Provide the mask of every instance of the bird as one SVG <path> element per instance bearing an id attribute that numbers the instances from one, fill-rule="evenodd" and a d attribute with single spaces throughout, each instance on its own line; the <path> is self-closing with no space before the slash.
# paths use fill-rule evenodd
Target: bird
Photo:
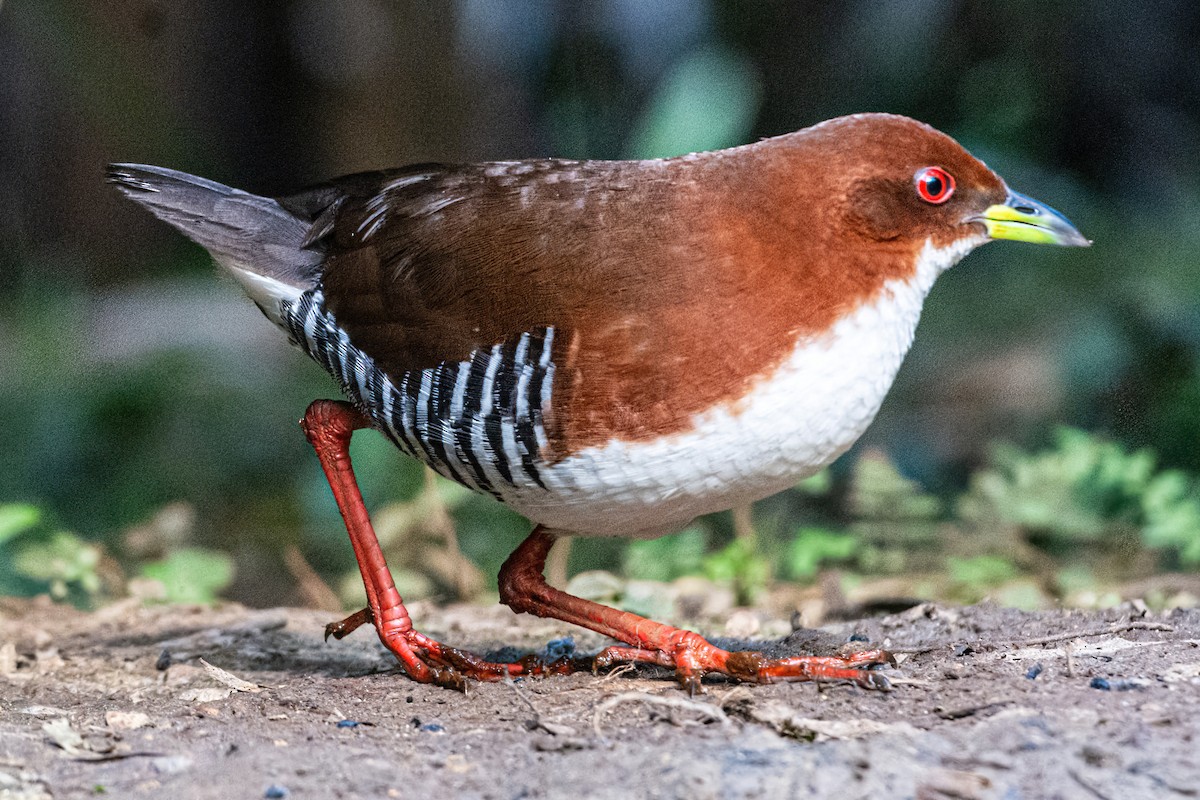
<path id="1" fill-rule="evenodd" d="M 338 638 L 367 623 L 415 681 L 462 689 L 468 681 L 555 674 L 632 662 L 667 666 L 691 693 L 709 673 L 744 682 L 849 681 L 870 689 L 888 689 L 885 667 L 895 661 L 883 650 L 770 658 L 759 652 L 722 650 L 697 634 L 565 593 L 542 576 L 553 542 L 568 535 L 650 538 L 677 531 L 697 517 L 776 494 L 830 464 L 863 434 L 880 407 L 913 340 L 922 306 L 936 278 L 977 247 L 995 239 L 1079 247 L 1091 244 L 1060 212 L 1021 194 L 949 136 L 923 123 L 894 114 L 864 112 L 733 148 L 661 159 L 618 161 L 539 159 L 466 164 L 425 163 L 338 178 L 291 195 L 268 198 L 161 166 L 110 164 L 108 178 L 122 193 L 205 248 L 238 282 L 264 315 L 335 378 L 347 400 L 315 400 L 300 423 L 326 475 L 351 539 L 367 595 L 367 608 L 326 629 Z M 418 632 L 394 584 L 358 488 L 349 455 L 350 436 L 371 428 L 445 477 L 509 505 L 535 525 L 498 574 L 500 600 L 514 610 L 582 626 L 619 642 L 588 659 L 535 657 L 496 663 Z"/>

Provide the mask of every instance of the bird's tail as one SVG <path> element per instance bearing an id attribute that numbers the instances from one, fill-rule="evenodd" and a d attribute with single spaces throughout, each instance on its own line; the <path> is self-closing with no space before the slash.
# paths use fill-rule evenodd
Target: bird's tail
<path id="1" fill-rule="evenodd" d="M 279 302 L 297 297 L 315 284 L 322 254 L 305 246 L 312 223 L 290 212 L 273 199 L 250 194 L 206 179 L 163 167 L 133 164 L 112 164 L 108 170 L 108 178 L 122 193 L 208 250 L 217 262 L 229 270 L 270 318 L 277 320 Z"/>

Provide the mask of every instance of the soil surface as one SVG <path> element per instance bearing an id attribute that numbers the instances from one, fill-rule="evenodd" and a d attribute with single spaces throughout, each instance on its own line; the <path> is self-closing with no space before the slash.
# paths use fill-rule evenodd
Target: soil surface
<path id="1" fill-rule="evenodd" d="M 1137 603 L 1106 612 L 1024 612 L 987 606 L 957 608 L 923 605 L 900 614 L 797 632 L 781 641 L 747 643 L 775 654 L 834 651 L 854 636 L 899 654 L 900 667 L 888 671 L 894 690 L 883 694 L 848 685 L 801 684 L 745 686 L 710 680 L 705 694 L 691 699 L 660 669 L 471 685 L 465 694 L 414 683 L 397 670 L 368 628 L 340 642 L 321 641 L 328 614 L 299 610 L 145 608 L 127 602 L 89 615 L 44 602 L 8 602 L 0 607 L 0 800 L 90 797 L 252 798 L 409 797 L 444 798 L 804 798 L 1156 798 L 1200 796 L 1200 610 L 1148 613 Z M 493 653 L 502 643 L 537 650 L 554 638 L 574 634 L 580 651 L 599 650 L 601 639 L 500 608 L 423 606 L 413 612 L 423 630 L 446 641 Z"/>

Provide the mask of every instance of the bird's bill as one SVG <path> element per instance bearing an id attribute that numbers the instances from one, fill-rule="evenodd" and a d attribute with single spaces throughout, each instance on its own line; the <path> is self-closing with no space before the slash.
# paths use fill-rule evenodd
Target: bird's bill
<path id="1" fill-rule="evenodd" d="M 1088 246 L 1092 243 L 1085 238 L 1065 216 L 1047 205 L 1010 190 L 1006 202 L 990 206 L 981 216 L 974 218 L 985 225 L 988 235 L 993 239 L 1002 239 L 1044 244 L 1067 246 Z"/>

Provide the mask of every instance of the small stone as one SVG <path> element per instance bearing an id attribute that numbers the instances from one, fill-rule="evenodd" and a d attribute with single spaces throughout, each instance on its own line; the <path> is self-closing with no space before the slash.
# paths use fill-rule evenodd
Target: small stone
<path id="1" fill-rule="evenodd" d="M 194 763 L 190 757 L 183 755 L 176 755 L 153 758 L 150 763 L 155 772 L 161 775 L 173 775 L 183 773 L 192 767 Z"/>
<path id="2" fill-rule="evenodd" d="M 112 710 L 105 713 L 105 721 L 107 726 L 114 731 L 125 730 L 136 730 L 150 725 L 151 721 L 147 714 L 139 712 Z"/>
<path id="3" fill-rule="evenodd" d="M 468 772 L 471 768 L 471 764 L 467 762 L 465 756 L 458 754 L 451 754 L 445 759 L 444 766 L 449 771 L 460 774 Z"/>
<path id="4" fill-rule="evenodd" d="M 545 658 L 552 662 L 561 659 L 573 657 L 577 648 L 573 637 L 568 636 L 548 642 L 545 648 Z"/>
<path id="5" fill-rule="evenodd" d="M 1043 665 L 1039 662 L 1030 667 L 1025 674 L 1025 679 L 1034 680 L 1043 672 Z"/>
<path id="6" fill-rule="evenodd" d="M 281 800 L 290 796 L 290 791 L 284 786 L 276 784 L 271 784 L 266 789 L 263 796 L 268 800 Z"/>
<path id="7" fill-rule="evenodd" d="M 752 637 L 758 633 L 761 627 L 761 622 L 755 613 L 746 609 L 739 609 L 731 614 L 724 627 L 725 635 L 737 639 L 744 639 Z"/>
<path id="8" fill-rule="evenodd" d="M 942 668 L 942 675 L 949 679 L 962 679 L 968 672 L 967 666 L 961 663 L 953 662 Z"/>
<path id="9" fill-rule="evenodd" d="M 344 719 L 337 722 L 336 725 L 337 728 L 353 728 L 358 727 L 360 723 L 356 721 L 347 719 Z"/>
<path id="10" fill-rule="evenodd" d="M 0 675 L 9 676 L 17 671 L 18 658 L 14 642 L 5 642 L 0 647 Z"/>
<path id="11" fill-rule="evenodd" d="M 1107 679 L 1100 677 L 1094 677 L 1089 684 L 1090 688 L 1106 691 L 1110 691 L 1111 687 L 1110 683 Z"/>

